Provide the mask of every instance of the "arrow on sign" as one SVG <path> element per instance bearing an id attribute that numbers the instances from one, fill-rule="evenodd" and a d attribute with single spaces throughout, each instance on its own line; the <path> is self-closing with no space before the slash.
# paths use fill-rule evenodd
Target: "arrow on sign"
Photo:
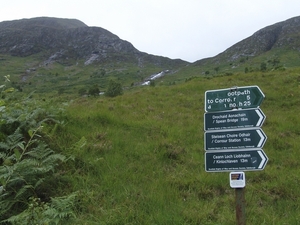
<path id="1" fill-rule="evenodd" d="M 266 141 L 267 137 L 261 129 L 239 129 L 241 130 L 235 129 L 237 130 L 229 130 L 213 132 L 205 132 L 205 150 L 220 150 L 241 149 L 258 148 L 262 148 Z"/>
<path id="2" fill-rule="evenodd" d="M 205 112 L 222 111 L 236 109 L 257 108 L 262 102 L 265 96 L 258 86 L 247 86 L 243 87 L 237 87 L 225 89 L 214 90 L 210 90 L 205 92 Z"/>
<path id="3" fill-rule="evenodd" d="M 264 122 L 266 117 L 263 113 L 260 108 L 255 109 L 236 110 L 217 112 L 205 113 L 204 116 L 204 129 L 207 131 L 217 130 L 232 129 L 250 128 L 253 127 L 261 127 Z"/>
<path id="4" fill-rule="evenodd" d="M 258 127 L 262 126 L 263 123 L 266 117 L 265 116 L 261 110 L 260 109 L 256 109 L 255 111 L 258 116 L 258 118 L 259 118 L 257 122 L 256 127 Z"/>
<path id="5" fill-rule="evenodd" d="M 262 159 L 260 164 L 258 168 L 259 169 L 263 169 L 263 168 L 265 165 L 267 161 L 268 160 L 266 155 L 262 153 L 264 152 L 262 151 L 257 151 L 261 158 Z"/>
<path id="6" fill-rule="evenodd" d="M 246 150 L 233 151 L 215 152 L 205 152 L 205 168 L 207 172 L 214 172 L 237 171 L 244 171 L 263 170 L 267 164 L 268 158 L 262 149 L 250 149 Z"/>
<path id="7" fill-rule="evenodd" d="M 259 136 L 260 137 L 259 142 L 257 146 L 258 147 L 262 147 L 263 145 L 266 140 L 266 137 L 264 133 L 263 135 L 263 131 L 260 129 L 261 130 L 256 130 Z"/>

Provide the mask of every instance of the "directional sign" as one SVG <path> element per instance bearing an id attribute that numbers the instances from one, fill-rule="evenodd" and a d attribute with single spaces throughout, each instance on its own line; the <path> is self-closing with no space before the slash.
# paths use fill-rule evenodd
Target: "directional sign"
<path id="1" fill-rule="evenodd" d="M 207 172 L 214 172 L 237 171 L 246 171 L 263 170 L 267 164 L 268 158 L 262 149 L 251 149 L 247 150 L 234 151 L 214 152 L 205 152 L 205 168 Z"/>
<path id="2" fill-rule="evenodd" d="M 246 86 L 244 87 L 237 87 L 225 89 L 214 90 L 210 90 L 205 92 L 205 111 L 208 112 L 218 111 L 222 111 L 241 108 L 241 109 L 252 108 L 257 108 L 262 102 L 265 96 L 258 86 Z"/>
<path id="3" fill-rule="evenodd" d="M 205 113 L 204 118 L 204 129 L 208 131 L 212 130 L 233 129 L 247 128 L 256 127 L 261 127 L 264 122 L 266 117 L 261 110 L 262 109 L 257 108 L 257 109 L 235 110 L 219 112 Z"/>
<path id="4" fill-rule="evenodd" d="M 262 148 L 267 138 L 263 131 L 260 129 L 236 129 L 232 130 L 228 130 L 215 132 L 206 132 L 205 135 L 205 150 L 224 150 L 237 149 Z"/>

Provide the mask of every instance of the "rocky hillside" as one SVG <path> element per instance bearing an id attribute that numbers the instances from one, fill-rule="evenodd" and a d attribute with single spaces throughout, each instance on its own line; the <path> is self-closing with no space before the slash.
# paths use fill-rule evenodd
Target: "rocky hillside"
<path id="1" fill-rule="evenodd" d="M 118 61 L 122 61 L 142 65 L 146 63 L 164 65 L 162 64 L 173 65 L 181 65 L 187 63 L 181 60 L 173 60 L 163 57 L 155 56 L 140 52 L 130 43 L 121 39 L 116 35 L 100 27 L 89 27 L 81 21 L 73 19 L 66 19 L 43 17 L 38 18 L 26 19 L 11 21 L 0 22 L 0 54 L 9 54 L 13 56 L 20 56 L 24 57 L 36 54 L 43 53 L 44 63 L 48 64 L 53 62 L 57 62 L 69 64 L 73 60 L 83 60 L 86 65 L 97 62 Z"/>
<path id="2" fill-rule="evenodd" d="M 300 67 L 300 17 L 292 18 L 264 28 L 256 32 L 251 36 L 237 43 L 215 57 L 200 60 L 192 64 L 179 59 L 174 60 L 164 57 L 151 55 L 138 50 L 129 42 L 121 39 L 116 35 L 100 27 L 90 27 L 79 20 L 43 17 L 37 18 L 0 22 L 0 68 L 1 66 L 0 76 L 11 75 L 14 85 L 20 90 L 31 92 L 32 91 L 48 92 L 52 91 L 72 93 L 79 92 L 81 88 L 87 89 L 96 84 L 102 90 L 106 88 L 108 80 L 115 79 L 127 87 L 142 83 L 148 82 L 152 74 L 159 74 L 163 71 L 168 71 L 168 75 L 161 79 L 169 84 L 184 80 L 188 77 L 207 75 L 230 74 L 243 71 L 248 72 L 263 70 L 284 69 L 288 67 Z"/>
<path id="3" fill-rule="evenodd" d="M 263 54 L 274 51 L 279 52 L 284 50 L 291 51 L 300 51 L 300 17 L 295 17 L 285 21 L 274 24 L 275 25 L 268 26 L 256 32 L 251 36 L 237 43 L 218 55 L 214 57 L 197 61 L 195 64 L 200 65 L 214 64 L 229 63 L 237 62 L 244 58 L 252 58 L 257 57 Z"/>

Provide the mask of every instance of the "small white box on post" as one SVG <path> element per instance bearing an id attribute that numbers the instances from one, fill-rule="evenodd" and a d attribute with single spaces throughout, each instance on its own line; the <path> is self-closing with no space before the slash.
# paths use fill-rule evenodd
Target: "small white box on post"
<path id="1" fill-rule="evenodd" d="M 230 184 L 231 188 L 244 188 L 246 183 L 245 174 L 244 172 L 232 172 L 229 174 L 230 180 Z"/>

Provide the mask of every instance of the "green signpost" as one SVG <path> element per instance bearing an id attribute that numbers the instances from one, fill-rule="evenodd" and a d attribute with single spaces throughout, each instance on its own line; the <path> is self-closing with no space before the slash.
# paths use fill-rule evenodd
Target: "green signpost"
<path id="1" fill-rule="evenodd" d="M 205 92 L 205 112 L 222 111 L 236 109 L 257 108 L 262 102 L 265 96 L 258 86 L 246 86 L 244 87 L 236 87 L 227 89 L 211 90 Z"/>
<path id="2" fill-rule="evenodd" d="M 207 172 L 215 172 L 238 171 L 246 171 L 263 170 L 267 163 L 268 159 L 263 150 L 261 149 L 250 149 L 248 150 L 231 151 L 217 152 L 213 152 L 215 151 L 205 153 L 206 162 L 205 168 Z"/>
<path id="3" fill-rule="evenodd" d="M 247 86 L 243 87 L 235 87 L 226 89 L 210 90 L 205 92 L 205 104 L 204 125 L 205 134 L 204 135 L 204 147 L 206 151 L 205 156 L 205 170 L 208 172 L 231 172 L 231 184 L 239 184 L 231 186 L 235 188 L 236 194 L 236 212 L 237 224 L 241 225 L 246 224 L 245 211 L 245 198 L 244 196 L 245 176 L 243 171 L 250 171 L 263 170 L 267 163 L 268 159 L 262 148 L 267 138 L 263 131 L 260 128 L 265 120 L 265 116 L 259 108 L 265 96 L 258 86 Z"/>
<path id="4" fill-rule="evenodd" d="M 267 138 L 263 131 L 259 128 L 260 129 L 256 128 L 257 129 L 238 129 L 228 130 L 213 132 L 205 132 L 205 140 L 204 138 L 205 144 L 205 150 L 224 150 L 237 149 L 262 148 Z"/>
<path id="5" fill-rule="evenodd" d="M 205 113 L 204 116 L 204 129 L 207 131 L 221 130 L 228 129 L 235 129 L 248 128 L 261 127 L 264 122 L 266 117 L 263 113 L 260 108 L 254 108 L 256 109 L 234 110 L 217 112 Z"/>

